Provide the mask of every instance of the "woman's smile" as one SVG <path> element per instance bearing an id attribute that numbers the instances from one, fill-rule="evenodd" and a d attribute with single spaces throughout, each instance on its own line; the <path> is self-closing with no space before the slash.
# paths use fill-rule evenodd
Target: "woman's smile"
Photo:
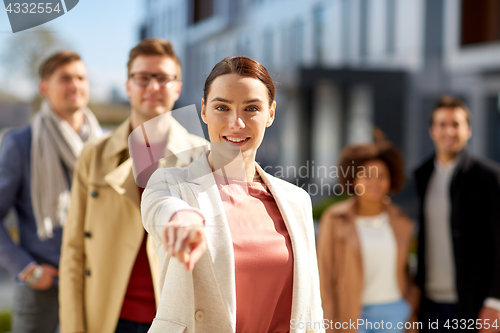
<path id="1" fill-rule="evenodd" d="M 242 136 L 233 136 L 229 135 L 227 136 L 223 136 L 223 138 L 225 141 L 238 146 L 240 147 L 246 144 L 250 139 L 250 137 Z"/>

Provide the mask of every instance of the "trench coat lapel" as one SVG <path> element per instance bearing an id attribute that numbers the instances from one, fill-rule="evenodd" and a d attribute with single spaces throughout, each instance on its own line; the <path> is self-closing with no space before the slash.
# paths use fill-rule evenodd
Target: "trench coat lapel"
<path id="1" fill-rule="evenodd" d="M 140 205 L 140 197 L 138 188 L 132 170 L 132 160 L 129 158 L 124 162 L 118 165 L 124 150 L 128 150 L 128 137 L 131 130 L 130 119 L 127 119 L 123 124 L 119 126 L 115 132 L 111 134 L 111 137 L 108 144 L 103 151 L 103 159 L 109 159 L 109 165 L 113 165 L 117 166 L 104 176 L 104 180 L 119 194 L 122 195 L 129 200 L 139 209 Z"/>
<path id="2" fill-rule="evenodd" d="M 356 197 L 351 197 L 344 201 L 337 204 L 345 207 L 340 215 L 343 222 L 341 225 L 340 233 L 344 243 L 353 252 L 356 259 L 356 263 L 350 263 L 344 262 L 344 264 L 355 264 L 359 272 L 363 272 L 362 260 L 361 247 L 361 243 L 356 227 L 355 223 L 356 213 Z"/>
<path id="3" fill-rule="evenodd" d="M 103 152 L 103 158 L 108 158 L 113 159 L 108 163 L 117 166 L 104 177 L 106 181 L 115 191 L 129 200 L 138 208 L 140 207 L 140 197 L 132 166 L 133 161 L 130 157 L 124 162 L 118 165 L 121 155 L 124 151 L 129 149 L 128 144 L 128 138 L 131 132 L 131 128 L 130 119 L 127 119 L 112 135 L 109 143 L 105 148 Z M 189 164 L 192 160 L 192 156 L 191 148 L 185 141 L 181 139 L 187 137 L 188 133 L 173 117 L 171 120 L 167 143 L 164 156 L 168 158 L 162 160 L 166 161 L 164 167 L 181 167 Z"/>
<path id="4" fill-rule="evenodd" d="M 132 159 L 129 158 L 120 164 L 123 152 L 128 149 L 128 137 L 131 131 L 130 119 L 129 118 L 112 133 L 108 144 L 103 150 L 102 157 L 105 163 L 115 167 L 105 175 L 104 179 L 117 193 L 125 198 L 133 204 L 137 209 L 137 219 L 138 223 L 134 223 L 135 229 L 130 229 L 131 233 L 139 235 L 138 231 L 143 230 L 142 224 L 140 223 L 140 196 L 138 187 L 136 183 L 132 168 Z M 146 248 L 152 276 L 155 295 L 156 304 L 159 304 L 160 293 L 158 285 L 160 273 L 159 260 L 156 253 L 156 248 L 151 235 L 148 235 Z M 136 241 L 140 242 L 141 237 Z"/>

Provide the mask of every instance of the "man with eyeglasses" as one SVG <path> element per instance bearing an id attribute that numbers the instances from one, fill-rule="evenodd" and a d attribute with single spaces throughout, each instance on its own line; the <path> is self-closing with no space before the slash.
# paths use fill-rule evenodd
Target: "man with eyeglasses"
<path id="1" fill-rule="evenodd" d="M 171 111 L 181 92 L 181 64 L 174 52 L 170 42 L 159 39 L 145 39 L 130 51 L 128 66 L 128 78 L 126 86 L 131 106 L 131 116 L 113 132 L 84 148 L 76 167 L 68 220 L 64 230 L 60 268 L 60 317 L 62 333 L 86 332 L 95 333 L 147 332 L 156 314 L 155 298 L 159 296 L 157 288 L 159 276 L 159 264 L 153 241 L 147 236 L 141 222 L 140 199 L 144 185 L 136 182 L 128 145 L 129 135 L 134 130 L 156 117 L 169 120 L 162 123 L 165 134 L 164 150 L 170 157 L 165 160 L 165 167 L 183 167 L 195 160 L 207 149 L 207 140 L 188 133 L 171 115 Z"/>

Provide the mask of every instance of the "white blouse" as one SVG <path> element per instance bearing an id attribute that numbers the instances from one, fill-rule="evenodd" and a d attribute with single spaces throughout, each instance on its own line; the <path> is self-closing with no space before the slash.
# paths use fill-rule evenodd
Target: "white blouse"
<path id="1" fill-rule="evenodd" d="M 375 216 L 356 216 L 355 221 L 356 228 L 359 236 L 363 266 L 364 277 L 364 287 L 362 295 L 362 305 L 368 305 L 394 302 L 400 300 L 402 296 L 397 278 L 397 245 L 387 212 L 383 212 Z"/>

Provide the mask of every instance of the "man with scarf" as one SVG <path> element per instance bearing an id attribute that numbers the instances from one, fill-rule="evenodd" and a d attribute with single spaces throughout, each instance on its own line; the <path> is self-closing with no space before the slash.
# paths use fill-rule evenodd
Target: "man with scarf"
<path id="1" fill-rule="evenodd" d="M 44 98 L 40 109 L 27 126 L 9 131 L 4 135 L 0 151 L 0 262 L 18 282 L 15 292 L 13 323 L 13 333 L 54 333 L 58 325 L 58 269 L 63 225 L 65 224 L 69 203 L 71 183 L 76 160 L 84 146 L 84 142 L 101 136 L 101 128 L 93 113 L 87 108 L 89 89 L 86 68 L 79 55 L 72 51 L 68 50 L 55 53 L 41 64 L 39 71 L 41 79 L 39 89 Z M 17 245 L 10 237 L 2 222 L 11 207 L 15 208 L 18 218 L 19 240 Z"/>
<path id="2" fill-rule="evenodd" d="M 141 196 L 149 177 L 159 166 L 170 167 L 183 167 L 198 159 L 209 146 L 205 139 L 189 133 L 172 115 L 173 106 L 180 96 L 182 85 L 182 72 L 181 63 L 169 41 L 155 38 L 143 40 L 130 51 L 126 86 L 131 108 L 130 117 L 112 132 L 86 146 L 78 160 L 71 192 L 71 206 L 68 213 L 68 222 L 64 229 L 60 269 L 60 307 L 61 333 L 110 333 L 147 332 L 156 314 L 156 300 L 159 295 L 160 266 L 153 239 L 146 233 L 142 224 L 140 205 Z"/>

